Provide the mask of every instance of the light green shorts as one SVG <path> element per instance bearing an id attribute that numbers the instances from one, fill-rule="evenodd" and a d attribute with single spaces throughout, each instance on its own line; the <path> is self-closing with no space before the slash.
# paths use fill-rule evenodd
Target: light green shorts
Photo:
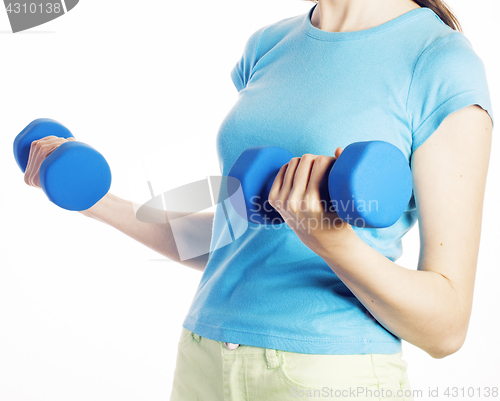
<path id="1" fill-rule="evenodd" d="M 384 400 L 413 401 L 406 371 L 407 363 L 401 359 L 401 352 L 396 354 L 323 355 L 303 354 L 243 345 L 231 350 L 226 347 L 225 343 L 204 338 L 183 328 L 179 342 L 176 367 L 170 401 L 268 401 L 313 400 Z"/>

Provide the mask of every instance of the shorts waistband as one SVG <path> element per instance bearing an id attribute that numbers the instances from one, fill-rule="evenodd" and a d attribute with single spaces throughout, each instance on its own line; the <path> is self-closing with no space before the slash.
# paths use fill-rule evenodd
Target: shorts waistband
<path id="1" fill-rule="evenodd" d="M 264 356 L 266 360 L 269 369 L 279 367 L 285 355 L 293 355 L 297 358 L 303 358 L 304 362 L 308 358 L 318 357 L 322 359 L 327 359 L 334 360 L 338 363 L 352 363 L 354 360 L 360 366 L 365 366 L 370 369 L 374 362 L 380 361 L 392 356 L 401 356 L 402 352 L 394 354 L 351 354 L 347 355 L 339 354 L 304 354 L 281 350 L 231 343 L 208 339 L 188 330 L 183 328 L 189 332 L 194 340 L 199 343 L 203 343 L 207 346 L 216 347 L 220 349 L 223 356 L 227 357 L 250 356 Z"/>

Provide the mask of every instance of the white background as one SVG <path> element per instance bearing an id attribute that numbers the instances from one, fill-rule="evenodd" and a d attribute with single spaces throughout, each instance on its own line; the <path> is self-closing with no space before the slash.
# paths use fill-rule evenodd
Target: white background
<path id="1" fill-rule="evenodd" d="M 69 400 L 168 400 L 171 391 L 178 336 L 202 273 L 169 261 L 109 226 L 59 208 L 47 201 L 42 191 L 26 186 L 12 155 L 12 140 L 33 118 L 52 117 L 67 126 L 79 140 L 89 143 L 105 155 L 113 171 L 112 194 L 142 203 L 150 198 L 146 180 L 151 180 L 156 194 L 219 172 L 214 141 L 219 125 L 238 97 L 229 75 L 251 33 L 264 25 L 307 12 L 313 3 L 297 0 L 179 1 L 83 1 L 67 15 L 24 33 L 11 34 L 6 13 L 0 10 L 1 85 L 0 90 L 1 253 L 0 284 L 0 401 Z M 409 363 L 408 374 L 413 388 L 425 391 L 438 386 L 441 394 L 448 386 L 471 387 L 500 386 L 499 315 L 499 218 L 496 206 L 500 203 L 498 141 L 495 134 L 485 203 L 483 231 L 473 310 L 467 341 L 458 353 L 437 361 L 410 344 L 404 342 L 404 357 Z M 486 66 L 494 110 L 500 114 L 499 0 L 449 0 L 474 48 Z M 397 264 L 416 269 L 418 254 L 418 228 L 414 229 L 404 238 L 405 255 Z"/>

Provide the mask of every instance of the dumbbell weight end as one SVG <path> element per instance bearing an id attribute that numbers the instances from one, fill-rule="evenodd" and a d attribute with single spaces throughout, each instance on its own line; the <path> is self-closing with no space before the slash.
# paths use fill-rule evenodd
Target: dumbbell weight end
<path id="1" fill-rule="evenodd" d="M 41 187 L 51 202 L 66 210 L 79 211 L 88 209 L 100 200 L 109 190 L 111 183 L 111 172 L 108 164 L 103 156 L 89 145 L 75 141 L 69 141 L 60 145 L 44 160 L 40 166 L 39 174 Z M 50 136 L 65 138 L 74 137 L 66 127 L 52 119 L 41 118 L 33 121 L 15 138 L 13 147 L 15 159 L 22 172 L 25 172 L 27 165 L 32 142 Z"/>

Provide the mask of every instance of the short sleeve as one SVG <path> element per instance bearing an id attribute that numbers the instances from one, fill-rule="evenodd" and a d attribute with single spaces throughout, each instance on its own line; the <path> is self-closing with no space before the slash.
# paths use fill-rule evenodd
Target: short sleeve
<path id="1" fill-rule="evenodd" d="M 231 71 L 231 78 L 238 92 L 245 88 L 248 81 L 251 75 L 252 70 L 258 59 L 258 48 L 261 37 L 266 27 L 263 27 L 253 33 L 247 41 L 245 45 L 242 57 L 236 64 Z"/>
<path id="2" fill-rule="evenodd" d="M 415 65 L 408 95 L 407 107 L 412 129 L 412 153 L 420 146 L 436 131 L 447 116 L 467 106 L 476 104 L 488 112 L 493 123 L 493 115 L 490 97 L 484 65 L 482 61 L 474 51 L 468 39 L 461 32 L 453 32 L 436 40 L 423 51 Z"/>

